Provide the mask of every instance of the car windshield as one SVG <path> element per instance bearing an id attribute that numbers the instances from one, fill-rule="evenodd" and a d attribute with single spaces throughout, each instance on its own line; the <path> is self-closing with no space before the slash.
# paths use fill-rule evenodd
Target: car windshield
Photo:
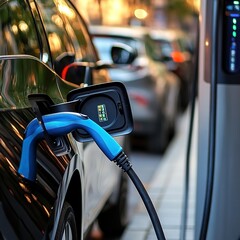
<path id="1" fill-rule="evenodd" d="M 93 41 L 99 52 L 100 58 L 104 60 L 110 61 L 112 60 L 111 55 L 111 47 L 116 43 L 123 43 L 129 45 L 134 48 L 136 49 L 138 44 L 136 40 L 131 38 L 114 37 L 102 36 L 94 36 L 93 39 Z"/>

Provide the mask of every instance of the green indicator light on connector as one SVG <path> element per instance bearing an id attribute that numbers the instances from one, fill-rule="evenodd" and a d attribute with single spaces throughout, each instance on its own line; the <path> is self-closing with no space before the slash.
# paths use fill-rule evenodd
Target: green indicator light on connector
<path id="1" fill-rule="evenodd" d="M 237 26 L 235 25 L 232 26 L 233 30 L 237 30 Z"/>
<path id="2" fill-rule="evenodd" d="M 107 113 L 106 106 L 105 104 L 101 104 L 97 106 L 98 116 L 99 122 L 104 122 L 108 121 L 108 117 Z"/>
<path id="3" fill-rule="evenodd" d="M 237 34 L 234 30 L 232 33 L 233 38 L 234 37 L 238 36 L 237 35 Z"/>
<path id="4" fill-rule="evenodd" d="M 233 1 L 233 4 L 238 5 L 239 5 L 239 1 Z"/>
<path id="5" fill-rule="evenodd" d="M 236 18 L 232 18 L 234 19 L 232 20 L 235 25 L 237 22 Z"/>

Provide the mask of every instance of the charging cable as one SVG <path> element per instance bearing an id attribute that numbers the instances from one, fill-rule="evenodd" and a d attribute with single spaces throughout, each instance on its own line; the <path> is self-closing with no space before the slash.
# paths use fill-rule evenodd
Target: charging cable
<path id="1" fill-rule="evenodd" d="M 216 141 L 216 126 L 217 104 L 217 67 L 216 67 L 218 56 L 217 26 L 218 26 L 217 18 L 213 17 L 212 27 L 214 26 L 212 33 L 212 55 L 211 64 L 213 68 L 211 72 L 210 91 L 210 96 L 209 131 L 209 135 L 208 154 L 206 188 L 204 204 L 202 220 L 200 232 L 199 240 L 206 240 L 208 231 L 210 216 L 212 204 L 213 189 L 214 183 L 215 161 Z M 213 1 L 213 15 L 216 16 L 219 10 L 218 7 L 217 2 Z"/>
<path id="2" fill-rule="evenodd" d="M 132 166 L 120 145 L 115 141 L 113 137 L 109 134 L 100 126 L 85 115 L 77 113 L 67 112 L 61 112 L 42 116 L 46 130 L 51 135 L 55 137 L 65 135 L 77 129 L 82 129 L 88 132 L 92 137 L 96 143 L 109 160 L 114 162 L 127 173 L 138 191 L 145 205 L 153 225 L 158 240 L 165 240 L 165 238 L 160 221 L 152 202 L 142 183 L 132 168 Z M 36 149 L 38 141 L 44 138 L 44 130 L 36 117 L 28 125 L 25 132 L 25 137 L 23 141 L 21 160 L 18 172 L 20 174 L 25 178 L 31 181 L 35 181 L 36 179 L 37 166 L 36 155 Z"/>
<path id="3" fill-rule="evenodd" d="M 198 62 L 199 52 L 199 30 L 200 32 L 199 25 L 199 18 L 196 22 L 197 28 L 196 33 L 197 33 L 195 45 L 195 49 L 193 61 L 194 67 L 192 77 L 193 77 L 193 81 L 191 91 L 191 102 L 190 119 L 188 137 L 185 167 L 184 191 L 183 205 L 183 209 L 182 214 L 181 221 L 180 240 L 185 240 L 186 238 L 186 232 L 188 216 L 189 189 L 190 177 L 190 156 L 192 143 L 193 123 L 194 125 L 195 109 L 196 99 L 198 83 L 198 68 L 199 60 Z"/>

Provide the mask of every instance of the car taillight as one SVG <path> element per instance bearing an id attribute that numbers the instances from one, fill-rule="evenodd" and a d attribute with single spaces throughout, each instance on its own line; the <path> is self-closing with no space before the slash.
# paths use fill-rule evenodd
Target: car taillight
<path id="1" fill-rule="evenodd" d="M 149 104 L 149 100 L 143 96 L 140 95 L 136 93 L 129 93 L 130 98 L 137 102 L 139 105 L 143 106 L 147 106 Z"/>
<path id="2" fill-rule="evenodd" d="M 184 54 L 180 52 L 176 51 L 175 51 L 171 53 L 172 58 L 174 62 L 179 62 L 177 63 L 184 62 L 185 58 Z"/>

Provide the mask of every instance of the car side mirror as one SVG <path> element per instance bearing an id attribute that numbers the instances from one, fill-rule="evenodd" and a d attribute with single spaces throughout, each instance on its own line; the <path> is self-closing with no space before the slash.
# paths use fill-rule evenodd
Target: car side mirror
<path id="1" fill-rule="evenodd" d="M 123 43 L 116 43 L 112 46 L 111 51 L 111 58 L 112 56 L 113 63 L 118 64 L 130 64 L 134 61 L 137 56 L 137 53 L 135 49 L 128 45 Z"/>

